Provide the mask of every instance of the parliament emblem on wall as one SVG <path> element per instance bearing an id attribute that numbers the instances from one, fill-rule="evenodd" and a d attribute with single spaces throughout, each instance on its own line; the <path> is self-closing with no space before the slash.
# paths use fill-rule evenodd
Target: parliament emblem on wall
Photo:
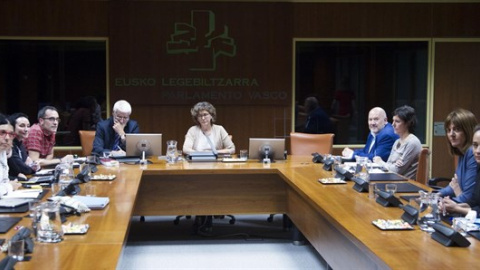
<path id="1" fill-rule="evenodd" d="M 220 57 L 234 57 L 236 54 L 236 47 L 235 40 L 229 36 L 227 24 L 222 27 L 217 27 L 214 12 L 207 10 L 191 10 L 191 23 L 181 22 L 174 23 L 174 33 L 170 35 L 170 39 L 166 45 L 168 55 L 177 55 L 181 54 L 190 56 L 189 66 L 189 70 L 194 71 L 215 71 L 217 67 L 217 62 Z"/>

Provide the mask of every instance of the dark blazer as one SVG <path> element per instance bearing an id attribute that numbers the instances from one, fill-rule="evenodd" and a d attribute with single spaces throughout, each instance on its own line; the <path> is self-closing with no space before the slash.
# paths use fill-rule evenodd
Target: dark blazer
<path id="1" fill-rule="evenodd" d="M 20 172 L 21 173 L 27 175 L 34 174 L 35 172 L 30 166 L 26 165 L 25 161 L 27 160 L 28 154 L 26 149 L 22 142 L 17 139 L 14 139 L 13 144 L 12 150 L 12 154 L 10 158 L 8 158 L 9 174 L 10 177 L 16 178 Z"/>
<path id="2" fill-rule="evenodd" d="M 104 151 L 109 150 L 116 150 L 112 149 L 115 143 L 115 132 L 113 129 L 114 122 L 112 117 L 109 118 L 98 123 L 97 122 L 97 126 L 94 140 L 92 153 L 102 156 Z M 139 126 L 135 120 L 129 120 L 123 131 L 127 134 L 132 133 L 139 133 Z M 125 152 L 126 148 L 125 144 L 121 143 L 120 147 L 121 147 Z"/>
<path id="3" fill-rule="evenodd" d="M 317 107 L 316 109 L 311 112 L 308 116 L 305 124 L 304 133 L 317 134 L 333 133 L 333 126 L 329 117 L 325 111 L 320 107 Z"/>
<path id="4" fill-rule="evenodd" d="M 398 135 L 394 133 L 394 129 L 390 123 L 387 123 L 383 129 L 376 135 L 375 144 L 369 152 L 370 144 L 374 138 L 371 132 L 368 136 L 367 141 L 363 149 L 358 149 L 354 151 L 354 158 L 357 154 L 359 156 L 368 157 L 371 161 L 374 156 L 380 156 L 383 161 L 387 161 L 391 151 L 391 149 L 394 143 L 399 137 Z"/>
<path id="5" fill-rule="evenodd" d="M 476 211 L 477 213 L 477 218 L 480 218 L 480 165 L 477 170 L 476 181 L 474 190 L 472 198 L 469 200 L 467 202 L 471 208 L 471 209 Z"/>

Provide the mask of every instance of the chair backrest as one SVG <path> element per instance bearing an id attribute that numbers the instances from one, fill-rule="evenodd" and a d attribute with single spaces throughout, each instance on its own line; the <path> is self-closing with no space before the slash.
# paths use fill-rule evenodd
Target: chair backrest
<path id="1" fill-rule="evenodd" d="M 428 185 L 429 173 L 429 158 L 430 152 L 428 148 L 422 148 L 421 152 L 420 152 L 418 161 L 416 177 L 416 181 L 425 185 Z"/>
<path id="2" fill-rule="evenodd" d="M 313 134 L 301 133 L 292 132 L 290 135 L 290 143 L 291 147 L 290 155 L 309 155 L 315 152 L 322 154 L 331 154 L 332 152 L 334 135 L 333 133 L 323 134 Z"/>
<path id="3" fill-rule="evenodd" d="M 79 130 L 79 135 L 82 148 L 82 154 L 83 156 L 87 156 L 91 155 L 93 148 L 93 143 L 95 136 L 95 131 L 87 130 Z"/>

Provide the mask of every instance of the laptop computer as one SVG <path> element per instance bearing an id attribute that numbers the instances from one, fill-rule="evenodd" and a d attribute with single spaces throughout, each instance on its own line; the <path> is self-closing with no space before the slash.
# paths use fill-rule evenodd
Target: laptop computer
<path id="1" fill-rule="evenodd" d="M 29 201 L 31 201 L 30 199 L 16 198 L 13 198 L 9 199 L 0 199 L 0 207 L 3 208 L 13 208 L 18 207 L 23 205 L 28 204 Z"/>

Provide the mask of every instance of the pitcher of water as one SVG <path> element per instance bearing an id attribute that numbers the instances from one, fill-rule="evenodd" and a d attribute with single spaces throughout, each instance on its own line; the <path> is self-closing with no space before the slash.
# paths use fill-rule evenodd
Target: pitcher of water
<path id="1" fill-rule="evenodd" d="M 54 243 L 62 241 L 64 233 L 63 234 L 62 225 L 59 209 L 59 204 L 55 202 L 43 202 L 39 207 L 39 211 L 36 225 L 37 233 L 37 241 L 41 242 Z"/>
<path id="2" fill-rule="evenodd" d="M 167 150 L 166 154 L 167 162 L 171 164 L 174 163 L 176 163 L 177 159 L 177 141 L 175 140 L 168 140 L 167 143 Z"/>
<path id="3" fill-rule="evenodd" d="M 369 158 L 365 157 L 356 156 L 356 159 L 357 165 L 359 168 L 357 175 L 357 177 L 362 179 L 367 182 L 369 182 L 369 176 L 368 163 L 368 159 Z"/>
<path id="4" fill-rule="evenodd" d="M 74 176 L 73 163 L 68 162 L 64 162 L 59 164 L 55 167 L 55 176 L 58 176 L 58 179 L 55 179 L 56 182 L 58 180 L 59 183 L 69 184 L 74 178 Z"/>
<path id="5" fill-rule="evenodd" d="M 421 230 L 431 233 L 435 230 L 431 226 L 435 223 L 440 222 L 440 211 L 438 203 L 440 198 L 438 193 L 428 193 L 423 191 L 419 191 L 420 197 L 412 202 L 416 205 L 412 205 L 418 210 L 419 214 L 417 222 Z"/>

